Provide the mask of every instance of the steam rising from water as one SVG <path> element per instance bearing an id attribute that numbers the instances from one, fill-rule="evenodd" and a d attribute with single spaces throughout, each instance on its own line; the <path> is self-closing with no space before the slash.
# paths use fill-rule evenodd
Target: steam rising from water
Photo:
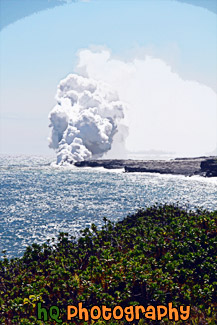
<path id="1" fill-rule="evenodd" d="M 111 149 L 114 136 L 117 132 L 127 133 L 127 128 L 123 126 L 120 122 L 124 117 L 124 104 L 120 101 L 116 92 L 111 89 L 108 85 L 100 81 L 82 77 L 76 74 L 70 74 L 59 83 L 56 96 L 57 104 L 49 114 L 50 126 L 52 130 L 50 140 L 49 146 L 57 151 L 57 164 L 65 164 L 100 157 Z M 122 142 L 125 137 L 121 137 Z"/>
<path id="2" fill-rule="evenodd" d="M 114 58 L 108 50 L 94 51 L 88 49 L 79 51 L 79 60 L 75 69 L 79 74 L 71 74 L 59 84 L 56 98 L 57 104 L 49 115 L 52 132 L 49 146 L 57 151 L 57 163 L 62 164 L 81 160 L 101 157 L 106 154 L 106 158 L 126 158 L 128 151 L 139 152 L 137 151 L 174 152 L 178 156 L 201 156 L 213 151 L 216 146 L 216 113 L 217 97 L 215 92 L 210 88 L 195 81 L 182 79 L 170 66 L 160 59 L 149 57 L 135 58 L 129 62 Z M 129 109 L 125 110 L 123 102 L 128 104 Z M 112 85 L 118 94 L 114 91 L 107 85 Z M 129 137 L 127 128 L 121 122 L 129 126 Z"/>
<path id="3" fill-rule="evenodd" d="M 136 152 L 141 151 L 174 152 L 176 156 L 196 156 L 205 155 L 216 148 L 217 95 L 214 90 L 194 80 L 185 80 L 179 75 L 175 65 L 173 68 L 161 58 L 155 58 L 144 54 L 133 57 L 127 61 L 113 56 L 109 50 L 105 49 L 82 49 L 79 53 L 76 71 L 82 75 L 106 82 L 111 85 L 118 92 L 120 99 L 127 103 L 129 108 L 125 114 L 125 122 L 129 127 L 129 135 L 126 140 L 126 150 Z"/>

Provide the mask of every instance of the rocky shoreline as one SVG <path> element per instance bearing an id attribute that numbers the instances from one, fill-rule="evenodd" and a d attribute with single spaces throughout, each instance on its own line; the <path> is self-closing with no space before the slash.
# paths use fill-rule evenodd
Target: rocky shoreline
<path id="1" fill-rule="evenodd" d="M 123 169 L 127 172 L 145 172 L 152 173 L 169 174 L 189 176 L 198 175 L 205 177 L 217 177 L 217 157 L 210 157 L 183 158 L 172 159 L 167 161 L 168 160 L 136 160 L 126 159 L 128 160 L 120 159 L 103 159 L 77 162 L 73 164 L 78 167 L 103 167 L 107 169 Z"/>

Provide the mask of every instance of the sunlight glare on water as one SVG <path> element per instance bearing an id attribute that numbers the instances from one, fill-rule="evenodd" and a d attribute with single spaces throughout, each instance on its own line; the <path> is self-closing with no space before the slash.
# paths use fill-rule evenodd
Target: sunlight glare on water
<path id="1" fill-rule="evenodd" d="M 107 170 L 100 168 L 56 168 L 51 166 L 52 159 L 44 157 L 18 157 L 0 156 L 0 177 L 1 181 L 0 194 L 0 252 L 6 248 L 8 257 L 14 257 L 21 256 L 26 247 L 34 242 L 41 243 L 56 236 L 61 232 L 67 232 L 74 236 L 79 236 L 79 230 L 89 226 L 94 222 L 99 228 L 103 223 L 103 216 L 113 221 L 121 220 L 126 216 L 133 213 L 140 207 L 144 208 L 157 203 L 177 203 L 190 209 L 197 207 L 213 210 L 217 208 L 217 178 L 187 177 L 181 176 L 138 173 L 125 173 L 121 170 Z"/>

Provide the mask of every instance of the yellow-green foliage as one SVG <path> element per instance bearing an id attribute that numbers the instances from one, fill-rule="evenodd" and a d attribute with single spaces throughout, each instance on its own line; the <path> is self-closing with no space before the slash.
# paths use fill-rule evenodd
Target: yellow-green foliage
<path id="1" fill-rule="evenodd" d="M 134 215 L 126 217 L 122 222 L 114 224 L 104 218 L 104 227 L 100 230 L 94 225 L 89 229 L 83 229 L 80 239 L 70 238 L 68 234 L 60 233 L 57 244 L 47 243 L 40 245 L 35 244 L 27 248 L 22 258 L 9 260 L 5 259 L 0 262 L 0 324 L 45 324 L 36 319 L 36 303 L 41 302 L 48 308 L 53 305 L 59 306 L 66 325 L 66 305 L 75 305 L 82 301 L 84 307 L 89 308 L 95 305 L 112 307 L 116 305 L 125 306 L 140 304 L 145 306 L 173 302 L 174 306 L 185 305 L 191 305 L 191 316 L 188 324 L 215 324 L 216 315 L 215 308 L 216 279 L 217 263 L 216 259 L 217 245 L 216 233 L 217 211 L 213 212 L 202 211 L 190 212 L 173 205 L 164 205 L 141 210 Z M 107 324 L 125 324 L 114 320 L 105 323 Z M 152 324 L 141 319 L 137 324 Z M 165 320 L 160 324 L 175 324 Z M 99 325 L 105 324 L 102 320 L 94 323 Z M 78 319 L 71 323 L 80 324 Z M 49 320 L 46 324 L 55 324 Z"/>

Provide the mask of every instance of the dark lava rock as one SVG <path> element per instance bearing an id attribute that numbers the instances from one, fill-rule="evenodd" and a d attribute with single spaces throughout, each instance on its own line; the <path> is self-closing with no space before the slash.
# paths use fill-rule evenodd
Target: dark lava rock
<path id="1" fill-rule="evenodd" d="M 126 162 L 126 160 L 110 159 L 102 160 L 98 159 L 100 160 L 96 160 L 84 161 L 76 162 L 73 164 L 77 167 L 103 167 L 107 169 L 119 169 L 124 168 L 124 166 Z"/>
<path id="2" fill-rule="evenodd" d="M 217 177 L 217 159 L 207 159 L 201 162 L 201 171 L 204 172 L 205 172 L 205 176 L 208 177 Z"/>
<path id="3" fill-rule="evenodd" d="M 95 160 L 76 162 L 74 165 L 78 167 L 103 167 L 107 169 L 119 169 L 121 168 L 125 170 L 125 172 L 144 172 L 166 174 L 184 175 L 185 176 L 199 175 L 209 177 L 217 176 L 217 157 L 196 157 L 194 158 L 179 158 L 171 160 L 132 160 L 130 159 L 126 160 L 122 159 L 116 160 L 118 159 Z"/>

